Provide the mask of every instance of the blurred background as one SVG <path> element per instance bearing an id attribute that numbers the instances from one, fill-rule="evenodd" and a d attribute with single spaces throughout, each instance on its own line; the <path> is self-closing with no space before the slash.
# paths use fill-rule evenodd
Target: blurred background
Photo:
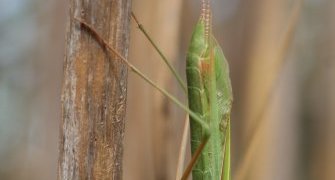
<path id="1" fill-rule="evenodd" d="M 232 121 L 233 140 L 232 155 L 232 165 L 233 179 L 264 180 L 335 180 L 335 103 L 335 30 L 335 0 L 212 0 L 213 12 L 213 30 L 222 47 L 230 66 L 234 98 Z M 45 0 L 0 0 L 0 179 L 8 180 L 25 179 L 43 180 L 56 178 L 58 151 L 58 138 L 60 115 L 60 103 L 65 37 L 65 24 L 67 20 L 68 2 L 64 0 L 59 1 Z M 124 179 L 174 179 L 176 171 L 185 113 L 142 80 L 130 72 L 128 84 L 128 101 L 124 156 Z M 184 77 L 186 51 L 193 27 L 199 15 L 201 1 L 187 0 L 133 0 L 133 10 L 149 33 Z M 160 62 L 157 54 L 132 21 L 131 30 L 130 61 L 160 85 L 184 101 L 185 96 L 165 66 Z"/>

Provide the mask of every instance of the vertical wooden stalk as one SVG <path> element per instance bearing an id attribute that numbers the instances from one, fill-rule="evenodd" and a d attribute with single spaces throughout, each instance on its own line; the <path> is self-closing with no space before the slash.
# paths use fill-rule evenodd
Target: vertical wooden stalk
<path id="1" fill-rule="evenodd" d="M 94 26 L 99 33 L 105 39 L 119 52 L 127 58 L 129 39 L 129 21 L 131 0 L 102 0 L 98 1 L 90 0 L 70 0 L 70 7 L 69 18 L 67 26 L 66 53 L 64 63 L 64 72 L 62 96 L 62 120 L 60 126 L 60 139 L 58 173 L 58 179 L 122 179 L 122 162 L 125 112 L 126 108 L 127 76 L 127 67 L 120 62 L 114 55 L 106 51 L 102 47 L 90 33 L 81 28 L 79 24 L 73 20 L 75 16 Z"/>

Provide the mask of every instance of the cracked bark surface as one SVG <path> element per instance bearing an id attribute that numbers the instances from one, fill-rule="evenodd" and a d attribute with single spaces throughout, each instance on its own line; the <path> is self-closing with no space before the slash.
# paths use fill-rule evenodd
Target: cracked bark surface
<path id="1" fill-rule="evenodd" d="M 60 127 L 59 162 L 58 167 L 58 180 L 77 179 L 122 179 L 122 168 L 123 142 L 125 121 L 127 86 L 127 67 L 115 56 L 103 48 L 93 36 L 88 32 L 81 28 L 79 23 L 74 20 L 74 17 L 81 19 L 94 27 L 101 36 L 105 39 L 119 52 L 127 58 L 129 41 L 129 25 L 131 0 L 102 0 L 98 1 L 70 0 L 69 18 L 67 25 L 66 48 L 66 52 L 64 60 L 64 71 L 62 95 L 62 117 Z"/>

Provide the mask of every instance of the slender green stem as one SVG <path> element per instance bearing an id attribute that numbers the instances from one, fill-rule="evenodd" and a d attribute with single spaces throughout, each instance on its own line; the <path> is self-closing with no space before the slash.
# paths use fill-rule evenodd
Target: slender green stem
<path id="1" fill-rule="evenodd" d="M 149 35 L 144 28 L 142 24 L 140 24 L 137 18 L 133 12 L 131 14 L 138 27 L 140 30 L 145 36 L 156 50 L 161 57 L 162 59 L 168 67 L 173 74 L 174 76 L 177 80 L 180 86 L 184 91 L 186 94 L 187 92 L 187 87 L 185 83 L 182 79 L 181 77 L 174 68 L 171 64 L 167 59 L 166 57 L 159 48 Z"/>

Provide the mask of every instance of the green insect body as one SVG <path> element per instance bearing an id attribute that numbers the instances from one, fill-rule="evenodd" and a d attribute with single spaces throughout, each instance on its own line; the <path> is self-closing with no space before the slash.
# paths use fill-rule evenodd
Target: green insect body
<path id="1" fill-rule="evenodd" d="M 211 32 L 208 23 L 209 20 L 202 16 L 196 25 L 192 37 L 187 56 L 187 64 L 186 71 L 187 77 L 188 95 L 189 109 L 206 121 L 209 127 L 210 136 L 192 171 L 193 180 L 210 180 L 217 179 L 230 180 L 230 115 L 232 100 L 232 94 L 228 64 L 221 49 Z M 206 133 L 201 125 L 191 119 L 191 149 L 193 154 L 200 145 Z"/>

